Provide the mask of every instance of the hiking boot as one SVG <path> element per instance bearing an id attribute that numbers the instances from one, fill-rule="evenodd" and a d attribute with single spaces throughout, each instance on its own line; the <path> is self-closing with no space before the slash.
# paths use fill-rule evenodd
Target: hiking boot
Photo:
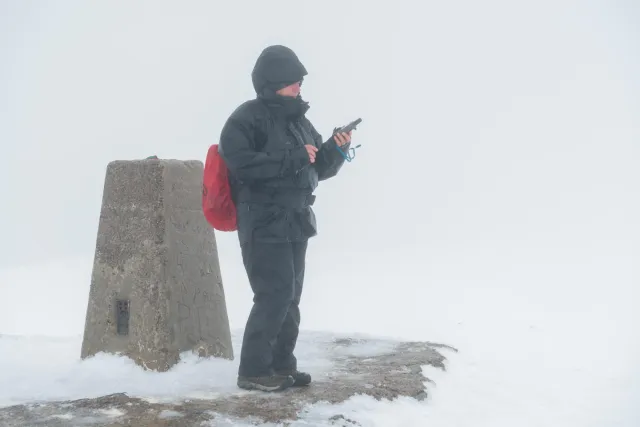
<path id="1" fill-rule="evenodd" d="M 303 372 L 295 370 L 296 371 L 282 371 L 277 374 L 283 375 L 287 375 L 293 378 L 294 382 L 292 386 L 298 387 L 299 386 L 307 386 L 311 383 L 312 379 L 310 374 Z"/>
<path id="2" fill-rule="evenodd" d="M 270 376 L 250 377 L 238 376 L 237 384 L 239 388 L 247 390 L 258 390 L 267 392 L 280 391 L 292 386 L 295 381 L 293 377 L 288 375 L 272 375 Z"/>

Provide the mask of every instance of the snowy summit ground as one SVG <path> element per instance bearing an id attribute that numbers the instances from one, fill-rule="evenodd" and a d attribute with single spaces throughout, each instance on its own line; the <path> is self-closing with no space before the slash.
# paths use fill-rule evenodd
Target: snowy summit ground
<path id="1" fill-rule="evenodd" d="M 418 376 L 430 397 L 421 401 L 411 397 L 382 402 L 371 397 L 357 396 L 336 404 L 318 402 L 305 408 L 294 425 L 324 426 L 334 415 L 341 415 L 366 427 L 420 426 L 429 425 L 464 427 L 597 427 L 601 426 L 636 427 L 640 418 L 634 404 L 640 394 L 638 371 L 634 369 L 639 354 L 633 338 L 633 300 L 621 298 L 626 289 L 613 281 L 606 293 L 584 286 L 578 295 L 538 281 L 537 294 L 530 294 L 526 301 L 507 288 L 479 284 L 484 270 L 476 268 L 477 280 L 460 280 L 460 274 L 448 269 L 438 278 L 430 278 L 440 286 L 414 286 L 423 273 L 421 262 L 405 252 L 402 261 L 375 254 L 360 255 L 335 280 L 322 275 L 311 276 L 303 304 L 305 319 L 298 354 L 302 368 L 309 370 L 317 381 L 336 371 L 331 355 L 379 356 L 391 350 L 393 341 L 384 339 L 344 348 L 326 345 L 341 336 L 359 338 L 354 329 L 372 337 L 392 337 L 395 342 L 443 342 L 460 350 L 434 349 L 447 358 L 445 370 L 427 366 Z M 0 315 L 4 335 L 0 339 L 0 404 L 3 412 L 15 405 L 88 399 L 120 393 L 144 397 L 146 404 L 173 408 L 184 399 L 196 401 L 246 395 L 235 387 L 237 361 L 216 360 L 204 361 L 187 357 L 171 371 L 162 374 L 144 371 L 127 358 L 104 354 L 81 362 L 79 357 L 91 266 L 90 258 L 0 271 L 0 301 L 29 301 L 34 310 L 23 310 L 19 304 L 7 305 Z M 250 291 L 238 268 L 226 270 L 226 290 L 232 325 L 242 324 L 250 305 Z M 407 266 L 391 275 L 377 270 L 369 274 L 368 266 L 386 263 Z M 91 416 L 109 416 L 114 423 L 122 414 L 107 405 Z M 223 265 L 241 264 L 236 251 L 221 252 Z M 75 414 L 51 408 L 33 412 L 66 418 Z M 373 283 L 394 283 L 394 293 L 378 292 Z M 240 329 L 234 328 L 234 345 L 237 351 Z M 229 415 L 229 425 L 242 425 L 237 418 Z M 223 414 L 218 414 L 217 425 L 222 425 Z M 73 337 L 56 336 L 62 333 L 74 333 Z M 311 332 L 324 328 L 331 333 Z M 569 304 L 579 298 L 581 305 Z M 222 237 L 220 245 L 230 244 Z"/>
<path id="2" fill-rule="evenodd" d="M 19 395 L 0 395 L 0 404 L 10 406 L 0 409 L 0 421 L 7 427 L 46 426 L 116 425 L 155 426 L 170 422 L 176 426 L 205 425 L 218 426 L 231 420 L 237 425 L 249 422 L 289 423 L 310 422 L 314 425 L 363 425 L 352 412 L 363 400 L 382 400 L 413 399 L 415 405 L 429 397 L 425 384 L 434 382 L 425 377 L 423 369 L 445 371 L 445 357 L 438 351 L 455 352 L 454 348 L 434 343 L 405 343 L 361 337 L 357 339 L 308 332 L 301 340 L 299 350 L 315 380 L 312 387 L 294 388 L 278 394 L 239 391 L 233 387 L 238 363 L 219 359 L 199 360 L 194 354 L 184 353 L 182 362 L 167 373 L 146 372 L 124 357 L 102 353 L 91 359 L 79 362 L 72 355 L 78 351 L 79 339 L 29 339 L 8 336 L 0 337 L 0 349 L 3 353 L 14 352 L 23 355 L 23 361 L 39 357 L 31 351 L 68 354 L 68 359 L 53 361 L 48 371 L 34 378 L 29 364 L 21 366 L 19 360 L 14 360 L 9 376 L 0 378 L 2 384 L 22 384 Z M 239 346 L 242 335 L 240 331 L 234 335 L 234 348 Z M 330 405 L 342 404 L 341 408 Z"/>

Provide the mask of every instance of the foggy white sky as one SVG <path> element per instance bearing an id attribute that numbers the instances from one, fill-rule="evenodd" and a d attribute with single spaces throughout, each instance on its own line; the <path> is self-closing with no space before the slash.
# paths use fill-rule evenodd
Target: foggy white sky
<path id="1" fill-rule="evenodd" d="M 628 280 L 638 256 L 639 183 L 640 13 L 634 2 L 482 2 L 387 2 L 374 5 L 366 1 L 324 2 L 165 2 L 1 1 L 0 8 L 0 136 L 2 142 L 0 248 L 0 267 L 93 253 L 106 163 L 112 160 L 156 156 L 203 160 L 209 145 L 216 142 L 225 117 L 241 102 L 254 96 L 249 73 L 258 54 L 267 44 L 282 43 L 294 48 L 309 71 L 302 94 L 312 105 L 309 116 L 323 134 L 359 116 L 365 119 L 355 138 L 364 146 L 336 180 L 322 184 L 317 205 L 320 233 L 315 243 L 317 252 L 335 251 L 338 238 L 342 253 L 412 247 L 426 258 L 495 257 L 513 268 L 528 257 L 551 263 L 586 263 L 590 256 L 615 260 L 609 265 Z M 363 236 L 377 236 L 377 247 L 362 243 Z M 221 236 L 223 243 L 235 249 L 235 236 Z"/>

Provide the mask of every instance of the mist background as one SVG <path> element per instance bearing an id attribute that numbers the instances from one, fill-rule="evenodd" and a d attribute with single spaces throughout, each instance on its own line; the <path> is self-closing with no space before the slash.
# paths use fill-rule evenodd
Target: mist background
<path id="1" fill-rule="evenodd" d="M 632 1 L 448 2 L 230 2 L 0 1 L 0 135 L 1 147 L 0 296 L 8 307 L 0 312 L 0 333 L 66 335 L 82 334 L 106 166 L 109 161 L 148 157 L 204 160 L 209 144 L 217 143 L 222 124 L 237 105 L 255 96 L 249 74 L 260 51 L 270 43 L 291 46 L 309 71 L 301 95 L 312 104 L 308 116 L 323 135 L 357 117 L 364 118 L 353 139 L 361 145 L 354 162 L 345 165 L 337 178 L 321 184 L 315 206 L 320 232 L 310 245 L 302 312 L 302 329 L 342 330 L 447 342 L 473 355 L 478 371 L 501 372 L 504 391 L 519 382 L 531 385 L 546 371 L 548 383 L 573 384 L 577 405 L 608 416 L 640 396 L 637 362 L 640 358 L 637 310 L 640 256 L 640 6 Z M 235 233 L 217 233 L 231 327 L 243 328 L 251 301 Z M 512 372 L 531 368 L 537 366 L 528 379 L 511 379 Z M 536 398 L 554 399 L 546 388 Z M 566 397 L 558 390 L 558 407 Z"/>

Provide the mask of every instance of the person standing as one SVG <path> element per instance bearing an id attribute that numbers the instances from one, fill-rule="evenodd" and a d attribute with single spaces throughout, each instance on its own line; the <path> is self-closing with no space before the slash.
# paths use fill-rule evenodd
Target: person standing
<path id="1" fill-rule="evenodd" d="M 254 296 L 243 337 L 237 383 L 240 388 L 252 390 L 277 391 L 293 386 L 305 386 L 311 384 L 311 375 L 299 370 L 294 354 L 300 326 L 300 301 L 303 287 L 308 240 L 317 234 L 316 217 L 311 207 L 316 199 L 313 193 L 319 182 L 336 176 L 345 161 L 344 154 L 349 148 L 352 133 L 337 133 L 325 142 L 306 116 L 310 104 L 301 98 L 301 86 L 307 71 L 295 53 L 287 46 L 276 45 L 265 48 L 259 56 L 252 71 L 252 82 L 257 96 L 236 108 L 227 120 L 221 132 L 219 152 L 229 171 L 229 184 L 237 212 L 237 228 L 243 261 Z"/>

